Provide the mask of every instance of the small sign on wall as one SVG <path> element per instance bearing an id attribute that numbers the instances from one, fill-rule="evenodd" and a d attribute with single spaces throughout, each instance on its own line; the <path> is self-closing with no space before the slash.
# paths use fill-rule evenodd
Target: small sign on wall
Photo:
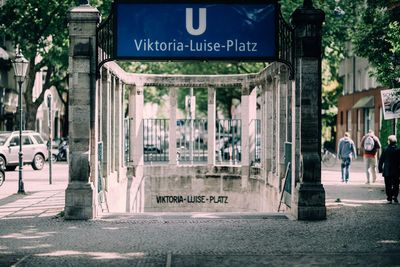
<path id="1" fill-rule="evenodd" d="M 400 118 L 400 88 L 394 88 L 396 89 L 381 90 L 382 108 L 383 106 L 384 115 L 384 119 L 386 120 Z"/>

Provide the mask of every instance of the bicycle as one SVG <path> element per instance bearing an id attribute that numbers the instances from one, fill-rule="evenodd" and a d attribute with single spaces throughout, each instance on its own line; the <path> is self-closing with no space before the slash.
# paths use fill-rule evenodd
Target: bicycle
<path id="1" fill-rule="evenodd" d="M 337 161 L 337 157 L 336 154 L 333 153 L 326 149 L 324 149 L 322 153 L 322 155 L 321 160 L 323 164 L 327 167 L 331 167 L 335 166 Z"/>

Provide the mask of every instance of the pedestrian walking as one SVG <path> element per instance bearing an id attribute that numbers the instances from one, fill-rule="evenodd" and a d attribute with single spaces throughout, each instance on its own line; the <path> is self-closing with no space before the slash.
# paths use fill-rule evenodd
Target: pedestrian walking
<path id="1" fill-rule="evenodd" d="M 361 139 L 361 146 L 364 151 L 364 160 L 365 164 L 366 176 L 367 179 L 366 184 L 370 184 L 371 180 L 370 181 L 370 176 L 372 176 L 372 183 L 375 183 L 376 179 L 377 156 L 377 151 L 381 148 L 381 144 L 378 137 L 376 136 L 375 135 L 373 130 L 369 130 L 367 134 Z"/>
<path id="2" fill-rule="evenodd" d="M 387 203 L 391 204 L 393 202 L 398 203 L 399 186 L 400 174 L 400 150 L 397 146 L 397 140 L 395 135 L 390 135 L 388 138 L 388 142 L 389 146 L 384 150 L 380 158 L 378 167 L 379 173 L 382 173 L 384 177 L 386 196 L 387 194 Z"/>
<path id="3" fill-rule="evenodd" d="M 341 167 L 341 176 L 342 182 L 348 182 L 351 162 L 353 158 L 356 159 L 357 157 L 355 146 L 355 145 L 348 132 L 345 132 L 344 137 L 339 140 L 338 149 L 338 158 L 342 160 Z"/>

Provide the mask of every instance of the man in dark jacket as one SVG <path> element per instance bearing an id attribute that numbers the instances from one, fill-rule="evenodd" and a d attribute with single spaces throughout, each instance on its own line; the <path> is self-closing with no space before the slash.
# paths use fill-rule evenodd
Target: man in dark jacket
<path id="1" fill-rule="evenodd" d="M 380 158 L 378 167 L 379 173 L 383 173 L 385 183 L 385 187 L 387 198 L 387 203 L 391 204 L 393 202 L 398 203 L 399 186 L 400 172 L 400 151 L 396 145 L 397 141 L 395 135 L 390 135 L 388 138 L 388 142 L 389 146 L 387 148 L 382 154 Z"/>
<path id="2" fill-rule="evenodd" d="M 345 131 L 344 137 L 339 140 L 338 149 L 338 158 L 342 160 L 341 167 L 341 174 L 342 182 L 348 182 L 349 178 L 350 165 L 353 158 L 356 159 L 357 157 L 354 141 L 350 138 L 350 133 L 346 132 Z"/>

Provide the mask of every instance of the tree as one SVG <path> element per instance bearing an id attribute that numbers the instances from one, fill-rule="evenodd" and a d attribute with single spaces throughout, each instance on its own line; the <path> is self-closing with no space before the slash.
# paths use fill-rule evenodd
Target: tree
<path id="1" fill-rule="evenodd" d="M 315 7 L 321 9 L 325 12 L 325 21 L 322 30 L 322 48 L 323 50 L 322 61 L 322 128 L 323 138 L 328 140 L 335 137 L 333 129 L 335 129 L 337 113 L 337 100 L 342 91 L 342 86 L 340 82 L 338 70 L 340 62 L 347 56 L 346 43 L 351 40 L 355 30 L 355 26 L 360 19 L 360 15 L 364 9 L 364 0 L 323 0 L 317 1 L 313 1 Z M 282 12 L 283 17 L 288 21 L 291 15 L 295 9 L 302 5 L 303 0 L 281 0 Z"/>
<path id="2" fill-rule="evenodd" d="M 353 40 L 356 46 L 356 50 L 357 54 L 366 58 L 372 65 L 375 68 L 373 74 L 381 84 L 389 88 L 400 88 L 400 1 L 396 0 L 368 0 L 366 9 L 361 21 L 357 26 L 357 30 L 354 36 Z M 384 120 L 380 130 L 380 135 L 381 141 L 384 146 L 387 142 L 387 137 L 394 133 L 394 127 L 400 128 L 400 120 L 396 126 L 396 121 Z M 400 138 L 400 131 L 398 131 L 398 138 Z"/>
<path id="3" fill-rule="evenodd" d="M 44 1 L 40 0 L 7 0 L 4 5 L 0 8 L 0 29 L 6 34 L 6 38 L 11 41 L 20 48 L 23 54 L 29 62 L 28 74 L 25 83 L 24 100 L 26 108 L 26 129 L 35 129 L 36 116 L 38 107 L 43 103 L 45 91 L 53 86 L 56 88 L 61 97 L 64 92 L 68 92 L 67 79 L 68 57 L 68 49 L 69 43 L 68 36 L 67 17 L 68 11 L 72 6 L 77 6 L 79 1 L 75 0 L 65 0 L 61 1 L 53 0 Z M 43 89 L 37 98 L 33 100 L 33 89 L 36 75 L 40 70 L 45 70 L 45 75 Z M 98 5 L 100 10 L 105 10 L 110 6 L 111 0 L 103 1 L 99 0 L 94 4 Z M 64 98 L 60 97 L 65 104 L 67 104 Z"/>
<path id="4" fill-rule="evenodd" d="M 24 100 L 26 105 L 26 129 L 35 129 L 36 114 L 38 107 L 42 104 L 44 96 L 44 92 L 52 86 L 56 87 L 60 93 L 66 91 L 66 67 L 68 63 L 68 50 L 67 25 L 66 16 L 68 8 L 74 4 L 74 1 L 57 1 L 53 0 L 47 1 L 33 0 L 29 1 L 19 0 L 9 0 L 1 8 L 0 13 L 1 29 L 6 33 L 7 39 L 11 40 L 14 44 L 18 45 L 29 62 L 29 66 L 25 84 Z M 44 81 L 43 90 L 36 99 L 32 99 L 33 89 L 36 75 L 42 68 L 46 68 L 46 75 Z"/>
<path id="5" fill-rule="evenodd" d="M 357 54 L 368 59 L 368 61 L 376 68 L 373 74 L 382 85 L 394 88 L 400 86 L 400 18 L 394 15 L 394 11 L 400 8 L 399 1 L 375 0 L 368 0 L 365 12 L 362 16 L 362 21 L 357 25 L 353 40 L 356 46 L 356 50 Z M 397 2 L 396 8 L 394 6 Z M 387 11 L 391 10 L 393 13 Z"/>

